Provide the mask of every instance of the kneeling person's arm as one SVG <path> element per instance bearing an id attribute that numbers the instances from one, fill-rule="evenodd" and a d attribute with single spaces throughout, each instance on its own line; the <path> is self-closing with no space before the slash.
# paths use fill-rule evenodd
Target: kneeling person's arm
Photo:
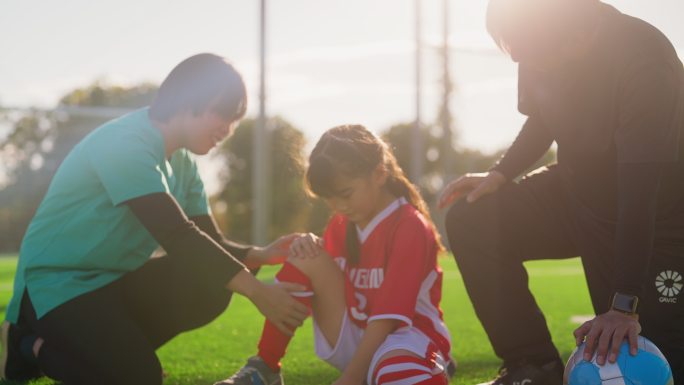
<path id="1" fill-rule="evenodd" d="M 188 219 L 197 225 L 199 229 L 208 235 L 230 254 L 240 261 L 244 263 L 253 247 L 249 245 L 245 245 L 226 239 L 221 232 L 211 215 L 201 215 L 199 216 L 194 216 Z"/>
<path id="2" fill-rule="evenodd" d="M 188 219 L 171 195 L 164 193 L 155 193 L 131 199 L 125 202 L 143 225 L 172 258 L 178 258 L 187 263 L 188 269 L 196 269 L 204 281 L 214 282 L 249 298 L 265 316 L 282 331 L 289 334 L 292 327 L 301 325 L 307 314 L 307 308 L 292 299 L 286 291 L 277 287 L 264 285 L 251 275 L 245 266 L 208 235 Z M 292 286 L 289 290 L 302 290 L 301 288 Z"/>
<path id="3" fill-rule="evenodd" d="M 165 193 L 154 193 L 126 201 L 125 203 L 144 226 L 169 255 L 187 260 L 187 263 L 207 274 L 206 279 L 214 279 L 224 286 L 239 272 L 246 269 L 244 265 L 227 251 L 211 237 L 204 232 L 193 222 L 189 220 L 172 196 Z"/>

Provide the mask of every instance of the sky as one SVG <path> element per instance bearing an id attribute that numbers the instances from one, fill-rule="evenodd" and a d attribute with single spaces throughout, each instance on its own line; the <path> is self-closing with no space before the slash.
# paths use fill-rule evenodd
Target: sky
<path id="1" fill-rule="evenodd" d="M 62 94 L 98 80 L 110 83 L 129 85 L 144 81 L 160 82 L 176 63 L 196 52 L 213 52 L 229 58 L 244 75 L 251 99 L 248 114 L 254 116 L 258 110 L 258 76 L 259 0 L 63 0 L 59 1 L 3 0 L 0 9 L 0 105 L 54 107 Z M 267 0 L 267 114 L 282 116 L 304 131 L 311 144 L 328 128 L 345 123 L 362 123 L 378 133 L 396 123 L 413 121 L 415 115 L 414 0 Z M 461 146 L 491 152 L 507 146 L 515 137 L 523 120 L 516 110 L 516 65 L 498 51 L 486 32 L 484 25 L 486 0 L 449 0 L 450 43 L 452 47 L 450 69 L 456 89 L 451 105 Z M 421 101 L 424 123 L 434 122 L 439 106 L 441 69 L 435 49 L 441 42 L 442 20 L 442 0 L 419 0 L 421 4 L 424 39 L 428 47 L 423 61 L 423 97 Z M 684 13 L 684 3 L 680 0 L 607 0 L 622 11 L 648 21 L 666 33 L 680 53 L 684 51 L 684 24 L 679 20 Z"/>

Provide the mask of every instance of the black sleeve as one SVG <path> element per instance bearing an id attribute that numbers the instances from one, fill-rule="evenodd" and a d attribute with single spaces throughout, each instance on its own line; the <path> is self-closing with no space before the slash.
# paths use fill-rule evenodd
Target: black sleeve
<path id="1" fill-rule="evenodd" d="M 553 138 L 537 117 L 530 116 L 524 124 L 520 132 L 511 146 L 503 156 L 492 169 L 499 172 L 505 176 L 508 181 L 512 180 L 518 176 L 542 157 L 548 150 L 553 142 Z"/>
<path id="2" fill-rule="evenodd" d="M 630 63 L 621 75 L 619 91 L 619 127 L 615 133 L 615 140 L 618 162 L 623 163 L 672 162 L 677 161 L 679 150 L 679 133 L 684 115 L 684 81 L 682 73 L 681 63 L 675 66 L 662 60 L 651 59 Z"/>
<path id="3" fill-rule="evenodd" d="M 658 191 L 663 168 L 663 163 L 645 163 L 641 164 L 619 164 L 618 169 L 618 219 L 616 228 L 615 249 L 616 250 L 613 280 L 614 291 L 638 296 L 642 295 L 652 255 L 655 229 Z"/>
<path id="4" fill-rule="evenodd" d="M 682 122 L 683 90 L 681 63 L 671 63 L 661 59 L 648 57 L 627 64 L 620 76 L 619 101 L 619 127 L 615 134 L 618 166 L 618 221 L 616 231 L 616 255 L 614 275 L 614 290 L 633 295 L 642 295 L 645 281 L 653 251 L 658 190 L 665 164 L 678 160 L 679 128 Z"/>
<path id="5" fill-rule="evenodd" d="M 150 233 L 159 243 L 170 256 L 177 256 L 181 258 L 192 256 L 188 262 L 193 264 L 202 271 L 207 280 L 214 280 L 218 284 L 225 285 L 239 272 L 246 269 L 242 263 L 225 250 L 209 236 L 188 219 L 173 197 L 166 193 L 154 193 L 132 199 L 124 202 Z"/>
<path id="6" fill-rule="evenodd" d="M 189 219 L 196 224 L 200 229 L 202 231 L 208 235 L 232 255 L 240 261 L 244 261 L 252 247 L 252 246 L 240 244 L 229 240 L 224 237 L 214 220 L 210 215 L 203 215 L 199 216 L 194 216 Z"/>

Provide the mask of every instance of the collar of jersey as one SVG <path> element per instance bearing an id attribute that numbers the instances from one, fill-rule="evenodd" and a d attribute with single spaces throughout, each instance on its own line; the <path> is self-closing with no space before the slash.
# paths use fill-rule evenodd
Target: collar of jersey
<path id="1" fill-rule="evenodd" d="M 408 203 L 404 197 L 400 197 L 393 201 L 370 221 L 366 227 L 362 230 L 356 225 L 357 234 L 361 243 L 364 243 L 376 227 L 386 218 L 391 214 L 398 209 L 403 205 Z"/>

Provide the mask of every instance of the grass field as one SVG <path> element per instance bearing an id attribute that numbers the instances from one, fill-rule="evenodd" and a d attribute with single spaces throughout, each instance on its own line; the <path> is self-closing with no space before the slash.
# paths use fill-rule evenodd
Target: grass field
<path id="1" fill-rule="evenodd" d="M 165 346 L 158 352 L 164 368 L 168 375 L 165 385 L 207 385 L 232 373 L 242 366 L 246 358 L 254 353 L 263 321 L 262 317 L 246 299 L 236 296 L 226 313 L 204 328 L 181 335 Z M 527 264 L 532 289 L 540 306 L 544 311 L 555 342 L 565 359 L 574 347 L 572 332 L 576 326 L 570 319 L 575 315 L 586 315 L 592 312 L 587 290 L 579 259 L 560 261 L 540 261 Z M 442 307 L 445 313 L 445 319 L 453 338 L 453 353 L 459 364 L 458 373 L 452 384 L 475 384 L 491 378 L 497 371 L 499 363 L 490 346 L 487 338 L 475 315 L 454 262 L 452 258 L 442 258 L 441 263 L 445 273 Z M 297 385 L 318 385 L 329 384 L 336 378 L 337 372 L 315 358 L 310 321 L 299 330 L 289 349 L 288 355 L 283 362 L 286 383 Z M 16 258 L 12 256 L 0 257 L 0 310 L 3 316 L 11 294 Z M 275 272 L 272 268 L 261 272 L 259 277 L 268 281 Z M 47 385 L 55 382 L 44 379 L 30 383 L 34 385 Z"/>

